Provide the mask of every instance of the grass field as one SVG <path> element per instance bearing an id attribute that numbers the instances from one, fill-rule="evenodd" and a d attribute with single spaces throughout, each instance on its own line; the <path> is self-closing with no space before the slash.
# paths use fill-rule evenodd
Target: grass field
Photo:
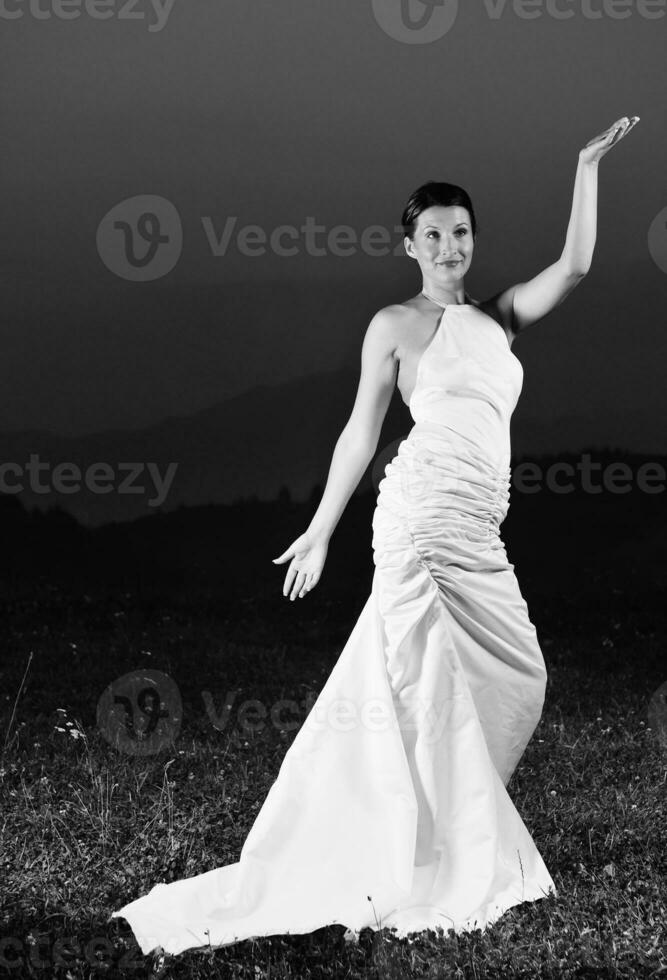
<path id="1" fill-rule="evenodd" d="M 665 747 L 649 724 L 648 701 L 666 677 L 664 656 L 667 616 L 662 588 L 650 569 L 626 568 L 624 576 L 601 559 L 555 583 L 541 579 L 526 560 L 521 582 L 550 672 L 546 703 L 540 724 L 508 788 L 555 881 L 559 895 L 512 908 L 490 929 L 462 935 L 425 933 L 413 941 L 397 940 L 387 931 L 362 930 L 358 943 L 345 941 L 343 926 L 325 927 L 310 935 L 269 937 L 205 952 L 187 952 L 171 961 L 141 955 L 125 922 L 106 923 L 110 913 L 160 881 L 171 881 L 235 861 L 305 710 L 322 686 L 366 598 L 368 578 L 340 596 L 322 587 L 299 604 L 280 596 L 284 569 L 252 589 L 246 584 L 131 592 L 121 587 L 49 581 L 3 586 L 2 647 L 0 881 L 0 976 L 84 978 L 95 976 L 241 977 L 246 978 L 667 977 L 665 859 L 667 852 Z M 183 701 L 183 722 L 175 745 L 147 758 L 120 752 L 105 741 L 95 719 L 98 700 L 111 680 L 141 668 L 163 670 L 176 684 Z M 242 725 L 234 707 L 252 697 L 269 706 L 286 697 L 304 706 L 291 731 L 269 724 L 254 733 Z M 232 691 L 234 701 L 227 721 L 214 728 L 211 706 L 221 707 Z"/>

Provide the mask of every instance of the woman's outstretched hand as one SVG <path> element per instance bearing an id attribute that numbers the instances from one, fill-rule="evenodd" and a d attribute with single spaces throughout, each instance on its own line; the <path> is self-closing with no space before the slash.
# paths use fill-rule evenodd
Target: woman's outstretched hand
<path id="1" fill-rule="evenodd" d="M 292 557 L 283 588 L 283 595 L 286 596 L 293 589 L 289 599 L 294 600 L 297 596 L 302 597 L 316 585 L 320 578 L 328 550 L 328 539 L 311 534 L 307 532 L 297 538 L 280 557 L 271 560 L 275 563 L 283 563 Z"/>
<path id="2" fill-rule="evenodd" d="M 631 117 L 621 117 L 606 130 L 589 141 L 579 154 L 580 159 L 586 163 L 596 163 L 615 145 L 630 132 L 639 120 L 638 116 Z"/>

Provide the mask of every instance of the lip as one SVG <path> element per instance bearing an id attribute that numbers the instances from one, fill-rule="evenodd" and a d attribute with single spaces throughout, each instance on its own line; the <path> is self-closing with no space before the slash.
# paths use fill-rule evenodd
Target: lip
<path id="1" fill-rule="evenodd" d="M 443 266 L 455 266 L 459 264 L 461 264 L 461 260 L 452 260 L 448 261 L 442 262 L 436 264 Z"/>

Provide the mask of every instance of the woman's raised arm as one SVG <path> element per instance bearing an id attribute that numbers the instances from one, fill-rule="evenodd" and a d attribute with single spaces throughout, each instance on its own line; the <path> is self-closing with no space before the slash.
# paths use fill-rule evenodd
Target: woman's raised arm
<path id="1" fill-rule="evenodd" d="M 541 319 L 562 302 L 587 273 L 590 267 L 596 239 L 597 219 L 598 163 L 611 147 L 617 144 L 639 122 L 639 116 L 621 118 L 605 131 L 589 141 L 579 154 L 574 187 L 572 208 L 564 248 L 559 259 L 528 281 L 511 286 L 493 299 L 504 324 L 511 326 L 514 334 Z"/>

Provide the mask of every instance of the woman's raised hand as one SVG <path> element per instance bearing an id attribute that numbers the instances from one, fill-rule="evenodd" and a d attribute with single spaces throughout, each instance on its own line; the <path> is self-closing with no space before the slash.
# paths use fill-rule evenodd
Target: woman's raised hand
<path id="1" fill-rule="evenodd" d="M 586 163 L 596 163 L 615 145 L 631 131 L 639 120 L 638 116 L 631 117 L 621 117 L 606 130 L 589 141 L 581 151 L 579 155 L 581 160 Z"/>
<path id="2" fill-rule="evenodd" d="M 280 557 L 271 560 L 275 563 L 282 563 L 291 558 L 293 559 L 287 572 L 282 594 L 286 597 L 292 588 L 290 599 L 294 600 L 297 596 L 302 597 L 316 585 L 320 578 L 328 550 L 328 539 L 306 532 L 297 538 Z"/>

